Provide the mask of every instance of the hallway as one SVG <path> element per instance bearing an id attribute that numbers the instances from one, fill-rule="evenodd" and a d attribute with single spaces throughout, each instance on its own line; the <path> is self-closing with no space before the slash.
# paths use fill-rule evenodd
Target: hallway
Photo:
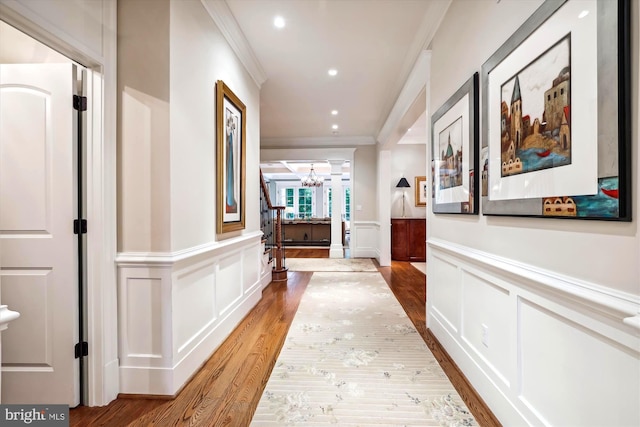
<path id="1" fill-rule="evenodd" d="M 273 282 L 264 290 L 262 299 L 183 389 L 174 400 L 146 398 L 127 398 L 122 396 L 106 407 L 96 408 L 81 407 L 70 411 L 71 426 L 145 426 L 149 425 L 248 426 L 284 341 L 300 300 L 313 273 L 305 272 L 289 272 L 288 283 Z M 424 275 L 406 262 L 393 262 L 391 267 L 377 267 L 421 335 L 480 424 L 484 426 L 500 425 L 496 419 L 426 328 Z M 324 256 L 310 251 L 300 251 L 296 256 Z"/>

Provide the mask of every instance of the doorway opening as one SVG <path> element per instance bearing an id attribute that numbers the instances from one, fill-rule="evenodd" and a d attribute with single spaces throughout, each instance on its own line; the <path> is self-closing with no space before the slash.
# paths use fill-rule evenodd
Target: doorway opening
<path id="1" fill-rule="evenodd" d="M 85 273 L 86 253 L 85 189 L 86 173 L 85 168 L 86 68 L 4 22 L 0 21 L 0 279 L 2 286 L 0 300 L 22 314 L 2 336 L 2 403 L 67 404 L 72 407 L 85 403 L 87 390 L 86 287 Z"/>

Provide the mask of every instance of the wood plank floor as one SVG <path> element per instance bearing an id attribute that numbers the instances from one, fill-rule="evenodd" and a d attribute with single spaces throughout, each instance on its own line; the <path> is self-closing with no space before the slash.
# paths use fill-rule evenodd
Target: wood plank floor
<path id="1" fill-rule="evenodd" d="M 70 410 L 70 426 L 247 426 L 250 422 L 279 353 L 302 296 L 313 273 L 308 272 L 288 272 L 288 282 L 273 282 L 265 289 L 261 300 L 173 400 L 146 398 L 118 398 L 107 406 L 94 408 L 82 407 Z M 394 262 L 391 267 L 378 267 L 383 276 L 411 319 L 421 335 L 482 427 L 501 425 L 425 326 L 425 276 L 407 262 Z M 290 257 L 328 257 L 328 249 L 296 249 L 302 253 L 286 255 Z"/>

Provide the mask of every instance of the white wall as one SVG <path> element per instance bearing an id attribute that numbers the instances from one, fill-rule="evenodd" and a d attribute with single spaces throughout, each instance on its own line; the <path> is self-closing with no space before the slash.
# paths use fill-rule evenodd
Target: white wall
<path id="1" fill-rule="evenodd" d="M 207 243 L 216 240 L 215 229 L 216 162 L 215 80 L 222 80 L 247 107 L 246 152 L 246 217 L 245 232 L 259 231 L 259 204 L 260 90 L 214 23 L 199 0 L 171 1 L 170 82 L 171 114 L 171 220 L 172 250 L 179 250 Z"/>
<path id="2" fill-rule="evenodd" d="M 640 399 L 640 342 L 638 338 L 640 299 L 640 242 L 637 219 L 629 223 L 559 220 L 507 217 L 435 215 L 428 210 L 428 325 L 504 425 L 637 425 L 640 421 L 637 404 Z M 454 0 L 433 40 L 430 105 L 435 111 L 480 67 L 542 2 L 538 0 L 501 1 L 483 0 L 474 1 Z M 632 2 L 632 109 L 632 144 L 636 148 L 638 139 L 638 32 L 639 12 L 637 2 Z M 637 217 L 640 184 L 637 173 L 639 152 L 634 147 L 632 163 L 633 215 Z"/>
<path id="3" fill-rule="evenodd" d="M 170 155 L 170 48 L 169 32 L 170 18 L 169 0 L 159 0 L 150 8 L 148 2 L 135 1 L 118 4 L 118 100 L 119 104 L 118 125 L 119 132 L 118 149 L 118 251 L 123 252 L 171 251 L 170 216 L 171 212 L 169 187 L 171 178 Z"/>
<path id="4" fill-rule="evenodd" d="M 402 177 L 406 178 L 411 187 L 404 189 L 405 199 L 404 203 L 405 207 L 405 217 L 415 217 L 424 218 L 426 215 L 426 208 L 421 206 L 415 206 L 415 176 L 427 176 L 426 159 L 426 145 L 422 144 L 412 144 L 408 145 L 396 145 L 391 151 L 391 172 L 392 182 L 390 183 L 391 189 L 391 217 L 402 217 L 402 200 L 403 190 L 395 187 Z"/>
<path id="5" fill-rule="evenodd" d="M 151 3 L 145 0 L 119 2 L 121 133 L 120 192 L 121 198 L 118 264 L 120 389 L 121 393 L 171 395 L 176 393 L 261 298 L 263 261 L 259 225 L 259 88 L 200 0 L 163 0 Z M 245 230 L 216 235 L 216 109 L 215 83 L 222 79 L 246 106 L 246 181 Z"/>
<path id="6" fill-rule="evenodd" d="M 378 257 L 379 224 L 378 220 L 378 205 L 376 196 L 378 191 L 377 168 L 377 146 L 358 146 L 354 154 L 351 211 L 350 242 L 351 258 Z"/>
<path id="7" fill-rule="evenodd" d="M 352 201 L 352 216 L 355 221 L 373 221 L 377 219 L 377 181 L 376 177 L 377 169 L 377 151 L 375 145 L 357 147 L 354 154 L 353 177 L 352 189 L 354 198 Z"/>

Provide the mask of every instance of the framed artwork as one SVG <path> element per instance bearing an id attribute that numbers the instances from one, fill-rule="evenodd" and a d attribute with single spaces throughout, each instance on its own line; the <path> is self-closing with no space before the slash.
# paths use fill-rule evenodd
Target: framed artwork
<path id="1" fill-rule="evenodd" d="M 483 104 L 483 134 L 481 155 L 482 173 L 482 214 L 582 219 L 630 221 L 630 107 L 629 2 L 622 0 L 546 0 L 536 11 L 482 66 Z"/>
<path id="2" fill-rule="evenodd" d="M 415 207 L 425 207 L 427 199 L 427 181 L 426 176 L 415 176 Z"/>
<path id="3" fill-rule="evenodd" d="M 479 133 L 478 124 L 479 109 L 478 82 L 478 73 L 475 74 L 433 114 L 431 120 L 431 130 L 432 212 L 437 213 L 478 214 L 479 208 L 479 200 L 475 196 L 478 192 L 478 182 L 474 176 L 479 164 L 478 155 Z"/>
<path id="4" fill-rule="evenodd" d="M 219 80 L 216 84 L 216 89 L 217 163 L 217 232 L 221 234 L 232 231 L 245 229 L 245 198 L 246 172 L 245 168 L 246 130 L 246 107 L 232 91 L 227 87 L 223 81 Z"/>

